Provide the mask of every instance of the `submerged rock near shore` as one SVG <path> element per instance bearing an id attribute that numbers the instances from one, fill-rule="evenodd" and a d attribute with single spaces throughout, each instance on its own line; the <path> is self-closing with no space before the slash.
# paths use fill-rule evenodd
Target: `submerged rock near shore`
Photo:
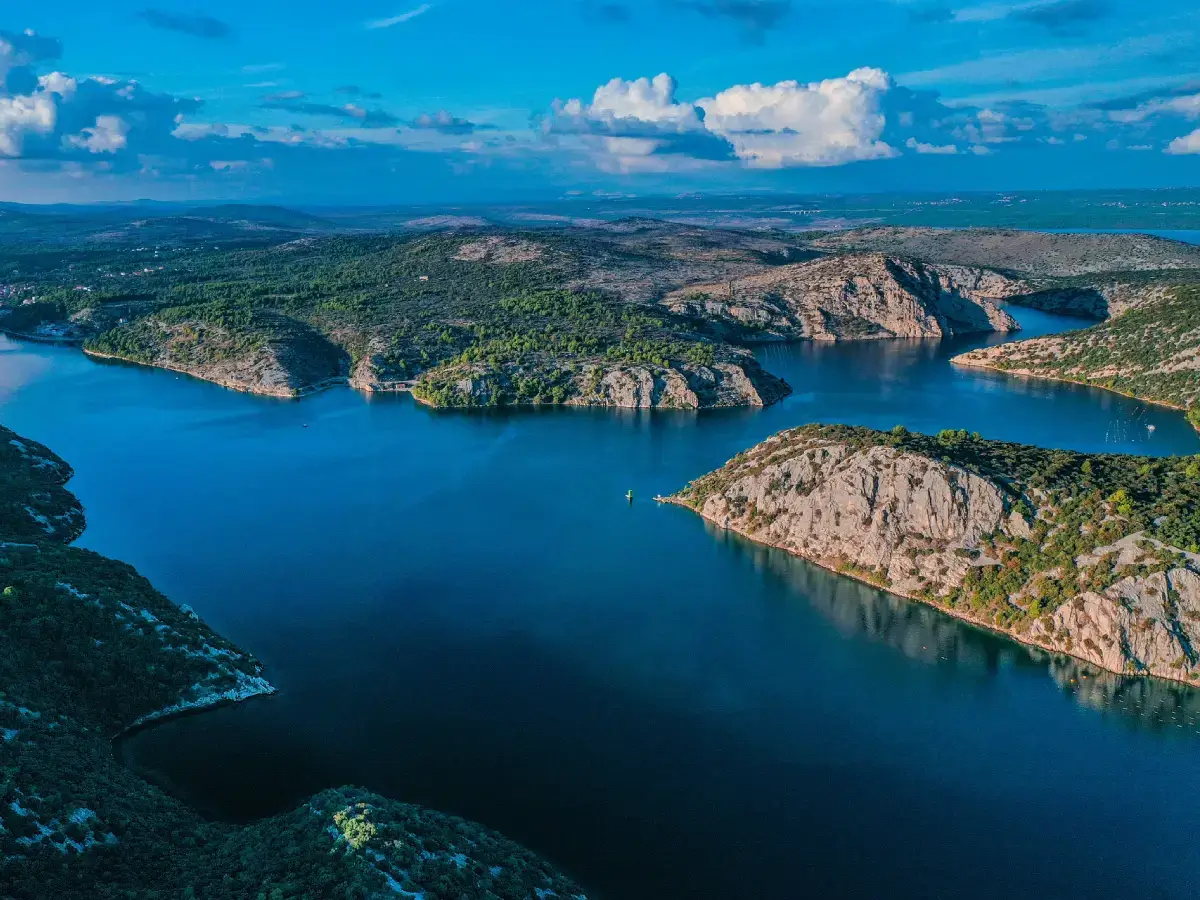
<path id="1" fill-rule="evenodd" d="M 164 718 L 275 692 L 258 660 L 211 630 L 189 609 L 175 605 L 127 565 L 66 544 L 82 531 L 84 518 L 80 502 L 63 487 L 71 469 L 49 450 L 0 426 L 0 822 L 0 897 L 15 900 L 56 900 L 79 897 L 120 900 L 137 897 L 192 897 L 205 900 L 412 897 L 453 900 L 466 896 L 527 900 L 540 897 L 582 898 L 581 890 L 536 855 L 479 825 L 352 788 L 325 791 L 292 812 L 244 826 L 211 822 L 134 774 L 113 758 L 112 737 Z"/>
<path id="2" fill-rule="evenodd" d="M 937 437 L 836 426 L 806 426 L 776 435 L 690 485 L 674 499 L 722 527 L 911 598 L 1049 650 L 1067 653 L 1115 672 L 1156 676 L 1200 684 L 1200 468 L 1200 460 L 1096 456 L 987 441 L 963 432 L 944 432 Z"/>

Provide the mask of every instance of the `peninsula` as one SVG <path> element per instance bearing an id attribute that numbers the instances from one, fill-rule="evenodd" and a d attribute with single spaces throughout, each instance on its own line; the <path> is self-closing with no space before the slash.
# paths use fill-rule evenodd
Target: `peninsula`
<path id="1" fill-rule="evenodd" d="M 927 437 L 898 428 L 888 433 L 853 427 L 810 425 L 778 433 L 667 499 L 691 509 L 716 525 L 1030 644 L 1074 656 L 1113 672 L 1200 683 L 1200 457 L 1160 459 L 1113 455 L 1091 455 L 992 441 L 958 430 Z"/>

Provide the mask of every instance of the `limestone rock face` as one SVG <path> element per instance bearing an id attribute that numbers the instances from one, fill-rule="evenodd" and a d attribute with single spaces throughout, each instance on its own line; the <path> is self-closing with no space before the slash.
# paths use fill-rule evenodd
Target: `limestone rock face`
<path id="1" fill-rule="evenodd" d="M 698 409 L 741 406 L 764 407 L 791 393 L 787 383 L 765 371 L 750 353 L 730 352 L 726 358 L 707 365 L 681 362 L 668 365 L 591 362 L 567 370 L 549 359 L 542 364 L 520 364 L 496 366 L 464 365 L 434 370 L 417 381 L 413 387 L 414 397 L 430 405 L 446 407 L 477 407 L 561 404 L 571 406 L 610 407 L 637 409 Z"/>
<path id="2" fill-rule="evenodd" d="M 955 466 L 883 446 L 857 452 L 845 446 L 814 444 L 801 452 L 733 478 L 721 492 L 709 495 L 699 510 L 705 518 L 833 568 L 847 570 L 888 583 L 901 592 L 915 592 L 927 583 L 960 581 L 969 564 L 953 551 L 974 547 L 982 536 L 999 528 L 1006 512 L 1002 496 L 995 484 Z"/>
<path id="3" fill-rule="evenodd" d="M 968 333 L 1017 331 L 1020 325 L 995 303 L 1030 292 L 1026 283 L 987 270 L 953 266 L 933 266 L 910 260 L 876 254 L 853 254 L 780 267 L 729 282 L 685 288 L 668 295 L 663 303 L 674 312 L 708 319 L 770 339 L 797 339 L 838 340 L 939 337 Z"/>
<path id="4" fill-rule="evenodd" d="M 970 572 L 999 571 L 1003 562 L 988 555 L 998 545 L 1014 548 L 1042 541 L 1015 501 L 1035 505 L 1033 523 L 1053 521 L 1050 495 L 1007 484 L 926 453 L 900 449 L 883 441 L 850 443 L 822 436 L 832 430 L 811 426 L 776 435 L 688 486 L 675 500 L 718 526 L 900 594 L 928 602 L 950 614 L 1011 633 L 1021 641 L 1075 656 L 1117 673 L 1152 675 L 1200 684 L 1200 557 L 1134 533 L 1075 560 L 1079 576 L 1074 596 L 1044 614 L 1033 598 L 1035 583 L 1063 578 L 1060 569 L 1033 572 L 1027 582 L 990 609 L 974 606 L 962 590 Z M 1104 588 L 1085 590 L 1092 576 L 1119 565 L 1120 575 Z"/>
<path id="5" fill-rule="evenodd" d="M 1114 671 L 1127 672 L 1131 665 L 1137 669 L 1170 678 L 1185 678 L 1194 660 L 1195 648 L 1200 648 L 1200 575 L 1188 568 L 1176 568 L 1166 572 L 1124 578 L 1101 593 L 1087 592 L 1034 623 L 1030 635 L 1041 645 L 1088 659 Z"/>
<path id="6" fill-rule="evenodd" d="M 682 365 L 676 368 L 652 366 L 620 366 L 604 370 L 598 386 L 593 390 L 587 389 L 591 374 L 579 378 L 579 393 L 567 401 L 569 405 L 604 406 L 627 408 L 658 408 L 693 409 L 744 406 L 763 407 L 775 402 L 791 391 L 785 383 L 761 369 L 751 356 L 744 363 L 718 362 L 711 365 Z"/>

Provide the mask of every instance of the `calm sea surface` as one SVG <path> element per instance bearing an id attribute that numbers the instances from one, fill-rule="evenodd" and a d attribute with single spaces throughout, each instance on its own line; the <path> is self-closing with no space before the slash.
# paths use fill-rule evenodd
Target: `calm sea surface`
<path id="1" fill-rule="evenodd" d="M 370 399 L 343 389 L 293 403 L 253 397 L 159 371 L 92 362 L 73 351 L 0 341 L 0 421 L 67 457 L 91 523 L 80 544 L 134 564 L 162 590 L 263 659 L 281 694 L 142 731 L 122 748 L 127 762 L 216 816 L 242 820 L 282 811 L 322 787 L 351 783 L 481 821 L 549 856 L 600 898 L 1088 898 L 1194 898 L 1200 875 L 1200 695 L 1183 688 L 1104 675 L 1023 648 L 770 550 L 715 532 L 687 511 L 650 502 L 781 428 L 820 420 L 927 431 L 960 426 L 991 437 L 1088 450 L 1167 454 L 1200 452 L 1200 441 L 1178 413 L 1089 389 L 951 368 L 947 358 L 984 340 L 767 347 L 760 357 L 794 386 L 794 396 L 769 410 L 693 414 L 566 410 L 485 415 L 427 411 L 403 397 Z M 1028 336 L 1083 324 L 1019 309 Z"/>

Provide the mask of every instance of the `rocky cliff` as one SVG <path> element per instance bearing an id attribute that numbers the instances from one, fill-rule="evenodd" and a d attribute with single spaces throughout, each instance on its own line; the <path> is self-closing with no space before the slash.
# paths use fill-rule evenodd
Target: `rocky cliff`
<path id="1" fill-rule="evenodd" d="M 778 267 L 720 284 L 693 286 L 669 294 L 663 303 L 676 313 L 723 323 L 732 330 L 761 338 L 835 340 L 942 337 L 954 334 L 1018 330 L 1018 323 L 995 303 L 1031 292 L 1027 284 L 991 271 L 954 266 L 934 266 L 911 260 L 877 254 L 851 254 Z"/>
<path id="2" fill-rule="evenodd" d="M 654 362 L 618 362 L 599 359 L 567 363 L 550 357 L 503 365 L 455 364 L 435 368 L 419 377 L 411 388 L 416 399 L 431 406 L 461 408 L 536 405 L 561 405 L 653 409 L 696 409 L 743 406 L 760 407 L 770 405 L 791 392 L 787 383 L 765 371 L 751 354 L 726 348 L 720 357 L 706 362 L 665 359 Z"/>
<path id="3" fill-rule="evenodd" d="M 955 616 L 1009 633 L 1027 643 L 1079 657 L 1112 671 L 1200 683 L 1200 523 L 1193 518 L 1200 496 L 1200 460 L 1155 460 L 1127 457 L 1097 457 L 990 442 L 956 431 L 931 438 L 899 430 L 891 434 L 844 427 L 807 426 L 778 434 L 693 483 L 673 499 L 722 527 L 907 597 L 923 600 Z"/>

